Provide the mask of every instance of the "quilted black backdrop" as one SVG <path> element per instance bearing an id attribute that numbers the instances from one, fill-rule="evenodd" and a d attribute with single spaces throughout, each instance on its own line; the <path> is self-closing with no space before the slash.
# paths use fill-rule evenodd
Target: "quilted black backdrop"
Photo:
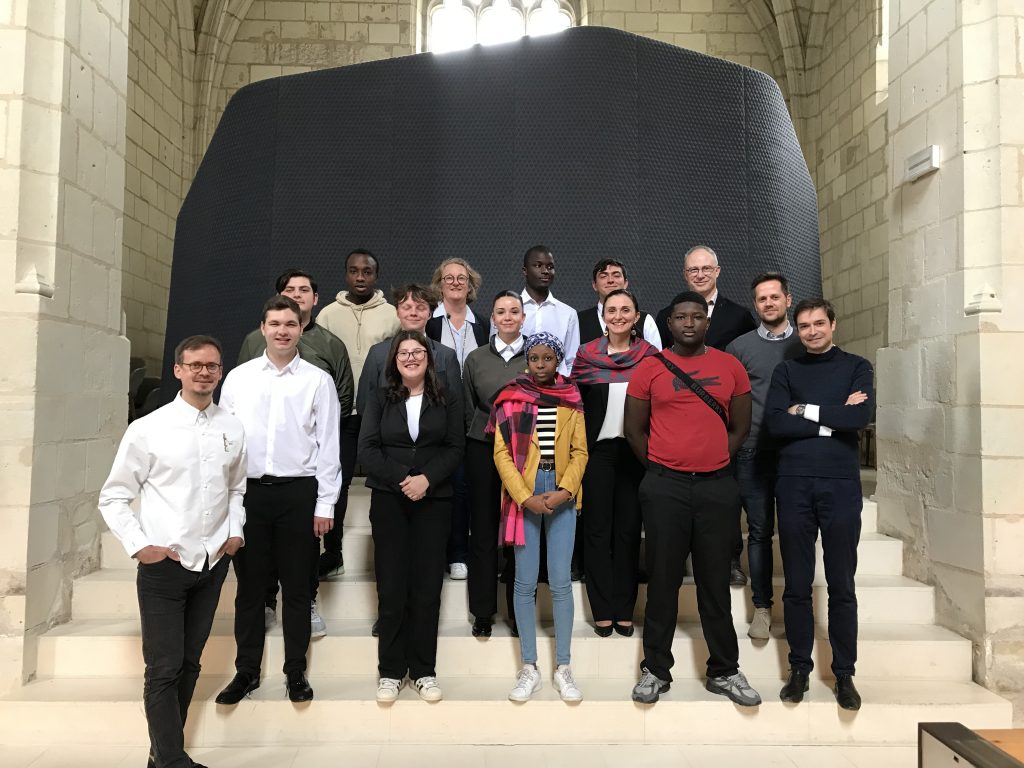
<path id="1" fill-rule="evenodd" d="M 779 89 L 770 77 L 745 67 L 619 31 L 584 26 L 554 36 L 442 55 L 425 54 L 263 81 L 240 89 L 229 103 L 181 209 L 176 230 L 164 370 L 170 376 L 172 347 L 188 333 L 213 333 L 226 344 L 226 362 L 232 362 L 243 336 L 258 324 L 260 306 L 272 292 L 274 276 L 291 265 L 303 267 L 319 278 L 322 307 L 343 287 L 343 256 L 355 247 L 369 248 L 381 257 L 381 287 L 428 278 L 435 264 L 449 255 L 466 257 L 485 277 L 478 311 L 489 312 L 489 298 L 502 288 L 522 289 L 521 260 L 526 247 L 541 242 L 553 248 L 557 270 L 554 294 L 577 308 L 594 304 L 590 268 L 599 258 L 616 257 L 626 262 L 643 309 L 658 310 L 682 287 L 681 256 L 690 245 L 703 242 L 715 247 L 723 264 L 722 292 L 741 303 L 749 301 L 748 282 L 759 270 L 778 269 L 789 275 L 796 298 L 821 292 L 816 194 Z"/>

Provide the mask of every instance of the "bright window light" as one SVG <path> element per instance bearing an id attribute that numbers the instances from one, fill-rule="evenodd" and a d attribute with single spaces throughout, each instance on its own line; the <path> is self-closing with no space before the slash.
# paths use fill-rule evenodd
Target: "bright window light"
<path id="1" fill-rule="evenodd" d="M 527 34 L 540 36 L 556 33 L 573 26 L 575 22 L 573 10 L 558 0 L 442 0 L 428 12 L 428 50 L 437 53 L 464 49 L 478 43 L 487 45 L 511 42 Z"/>

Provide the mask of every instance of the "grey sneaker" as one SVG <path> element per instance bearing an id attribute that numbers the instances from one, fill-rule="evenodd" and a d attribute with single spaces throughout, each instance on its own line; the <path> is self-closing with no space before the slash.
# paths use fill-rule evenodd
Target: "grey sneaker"
<path id="1" fill-rule="evenodd" d="M 311 638 L 317 638 L 324 637 L 327 633 L 326 624 L 318 612 L 317 602 L 313 601 L 311 605 L 310 621 L 311 623 Z"/>
<path id="2" fill-rule="evenodd" d="M 276 613 L 275 609 L 265 605 L 265 631 L 269 631 L 272 627 L 276 625 L 277 621 Z"/>
<path id="3" fill-rule="evenodd" d="M 710 692 L 727 697 L 740 706 L 756 706 L 761 704 L 761 697 L 750 685 L 742 672 L 738 672 L 730 676 L 707 678 L 706 689 Z"/>
<path id="4" fill-rule="evenodd" d="M 748 635 L 751 639 L 760 640 L 768 640 L 770 637 L 771 613 L 769 608 L 755 608 L 754 614 L 748 631 Z"/>
<path id="5" fill-rule="evenodd" d="M 659 700 L 660 694 L 670 691 L 670 683 L 659 678 L 645 669 L 642 669 L 642 674 L 639 680 L 632 690 L 632 700 L 641 703 L 653 703 Z"/>

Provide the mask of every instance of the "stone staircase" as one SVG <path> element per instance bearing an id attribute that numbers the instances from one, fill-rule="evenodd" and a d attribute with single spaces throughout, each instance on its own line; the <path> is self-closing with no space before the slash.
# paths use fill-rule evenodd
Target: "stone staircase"
<path id="1" fill-rule="evenodd" d="M 640 632 L 632 638 L 594 636 L 583 584 L 573 584 L 577 620 L 573 643 L 573 667 L 586 699 L 576 707 L 562 703 L 547 682 L 532 702 L 516 706 L 505 699 L 518 667 L 518 643 L 501 621 L 488 642 L 471 637 L 464 582 L 444 581 L 437 671 L 446 698 L 439 704 L 425 704 L 408 688 L 390 708 L 375 702 L 376 641 L 368 634 L 376 609 L 366 488 L 353 486 L 344 542 L 347 575 L 321 585 L 320 608 L 330 635 L 311 644 L 309 674 L 317 698 L 310 704 L 294 705 L 286 700 L 281 669 L 283 650 L 279 626 L 268 634 L 262 688 L 235 708 L 216 706 L 212 698 L 233 672 L 232 603 L 236 587 L 231 575 L 226 583 L 187 726 L 187 741 L 196 747 L 353 743 L 486 744 L 716 744 L 867 745 L 915 743 L 917 722 L 955 720 L 971 727 L 1011 727 L 1011 704 L 971 681 L 971 642 L 934 624 L 934 588 L 901 576 L 902 542 L 877 533 L 875 503 L 865 502 L 857 584 L 861 623 L 857 683 L 866 703 L 857 714 L 838 709 L 829 688 L 830 655 L 825 626 L 819 627 L 812 689 L 801 705 L 781 704 L 777 696 L 786 672 L 788 647 L 782 634 L 781 561 L 776 551 L 776 620 L 771 641 L 754 643 L 745 636 L 750 613 L 749 590 L 733 588 L 733 613 L 740 642 L 741 667 L 765 699 L 758 709 L 744 709 L 704 691 L 703 678 L 707 649 L 700 631 L 692 582 L 685 584 L 680 597 L 680 620 L 673 649 L 677 661 L 672 689 L 657 705 L 637 705 L 628 698 L 642 654 Z M 110 533 L 104 535 L 102 569 L 75 582 L 72 621 L 48 632 L 39 643 L 38 679 L 0 700 L 0 745 L 147 745 L 142 699 L 142 663 L 133 563 Z M 542 619 L 538 639 L 542 673 L 549 679 L 554 655 L 553 627 Z M 814 595 L 816 615 L 824 621 L 827 596 L 818 549 L 818 577 Z M 550 598 L 542 585 L 538 597 L 542 617 L 550 618 Z M 642 620 L 644 589 L 641 585 L 637 619 Z"/>

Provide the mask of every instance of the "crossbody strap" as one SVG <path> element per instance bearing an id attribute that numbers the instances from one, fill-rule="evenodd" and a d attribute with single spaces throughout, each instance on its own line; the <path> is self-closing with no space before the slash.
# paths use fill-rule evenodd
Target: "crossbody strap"
<path id="1" fill-rule="evenodd" d="M 666 357 L 662 352 L 654 356 L 673 374 L 678 378 L 701 400 L 720 417 L 727 429 L 729 425 L 728 417 L 724 409 L 719 402 L 691 377 L 683 371 Z"/>

